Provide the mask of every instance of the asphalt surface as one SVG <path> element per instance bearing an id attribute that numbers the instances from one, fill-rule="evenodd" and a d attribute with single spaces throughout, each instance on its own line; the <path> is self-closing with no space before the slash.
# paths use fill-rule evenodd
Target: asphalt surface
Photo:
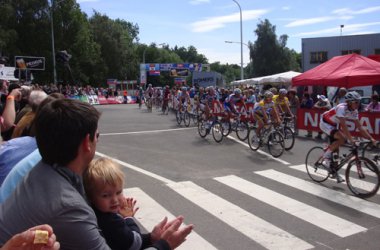
<path id="1" fill-rule="evenodd" d="M 150 114 L 144 107 L 140 110 L 137 105 L 120 105 L 96 106 L 102 113 L 99 125 L 100 136 L 97 148 L 97 156 L 107 156 L 118 160 L 123 166 L 126 174 L 125 193 L 137 199 L 140 209 L 135 216 L 142 228 L 148 231 L 166 215 L 170 217 L 184 215 L 186 224 L 194 224 L 194 231 L 188 239 L 179 249 L 380 249 L 380 201 L 379 194 L 367 200 L 355 198 L 344 183 L 339 184 L 333 179 L 320 184 L 313 182 L 304 171 L 304 161 L 308 150 L 314 146 L 323 145 L 323 141 L 305 138 L 306 131 L 301 131 L 293 149 L 284 153 L 279 159 L 271 158 L 266 151 L 253 153 L 245 143 L 238 141 L 234 135 L 217 144 L 210 135 L 203 139 L 198 135 L 197 128 L 192 125 L 188 128 L 177 125 L 174 114 L 164 115 L 154 109 Z"/>

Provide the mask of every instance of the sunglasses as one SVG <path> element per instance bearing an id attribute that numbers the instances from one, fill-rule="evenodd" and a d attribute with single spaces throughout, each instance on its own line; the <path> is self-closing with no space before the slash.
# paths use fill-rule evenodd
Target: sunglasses
<path id="1" fill-rule="evenodd" d="M 98 131 L 95 136 L 96 136 L 96 139 L 98 142 L 100 134 Z"/>

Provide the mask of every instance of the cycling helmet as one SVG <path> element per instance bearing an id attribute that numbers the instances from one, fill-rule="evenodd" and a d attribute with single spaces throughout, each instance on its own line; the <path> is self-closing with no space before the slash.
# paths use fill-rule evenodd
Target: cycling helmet
<path id="1" fill-rule="evenodd" d="M 273 93 L 275 96 L 278 92 L 277 89 L 273 87 L 268 90 Z"/>
<path id="2" fill-rule="evenodd" d="M 285 88 L 281 88 L 279 91 L 279 94 L 283 94 L 286 95 L 287 94 L 287 90 Z"/>
<path id="3" fill-rule="evenodd" d="M 264 97 L 267 98 L 272 98 L 273 97 L 273 93 L 271 91 L 267 91 L 264 93 Z"/>
<path id="4" fill-rule="evenodd" d="M 186 87 L 182 87 L 181 90 L 183 91 L 187 91 L 187 88 Z"/>
<path id="5" fill-rule="evenodd" d="M 152 84 L 148 84 L 148 87 L 152 87 Z"/>
<path id="6" fill-rule="evenodd" d="M 351 91 L 353 92 L 349 92 L 345 95 L 345 99 L 347 102 L 354 101 L 360 101 L 361 97 L 360 94 L 359 94 L 355 91 Z"/>
<path id="7" fill-rule="evenodd" d="M 234 94 L 241 94 L 241 89 L 237 88 L 234 89 Z"/>

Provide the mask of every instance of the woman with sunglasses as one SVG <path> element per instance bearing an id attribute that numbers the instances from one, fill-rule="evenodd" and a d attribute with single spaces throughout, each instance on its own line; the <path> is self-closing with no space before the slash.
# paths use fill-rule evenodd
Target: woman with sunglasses
<path id="1" fill-rule="evenodd" d="M 329 136 L 330 140 L 330 144 L 324 155 L 324 165 L 327 167 L 331 167 L 331 161 L 336 157 L 332 157 L 333 153 L 338 152 L 340 146 L 344 144 L 346 140 L 353 144 L 354 144 L 354 140 L 350 133 L 348 128 L 347 121 L 353 122 L 355 126 L 359 131 L 361 135 L 367 139 L 371 140 L 374 145 L 376 141 L 360 123 L 358 113 L 358 109 L 360 102 L 361 96 L 357 92 L 353 91 L 349 92 L 345 95 L 345 103 L 338 104 L 337 106 L 323 113 L 321 117 L 319 126 L 321 130 Z M 344 181 L 338 174 L 337 177 L 338 182 Z"/>

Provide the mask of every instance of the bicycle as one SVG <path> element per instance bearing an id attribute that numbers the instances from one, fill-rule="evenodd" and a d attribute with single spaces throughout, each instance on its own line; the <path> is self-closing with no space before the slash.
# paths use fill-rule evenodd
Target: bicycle
<path id="1" fill-rule="evenodd" d="M 362 150 L 362 154 L 361 152 L 362 157 L 364 157 L 372 160 L 373 161 L 378 165 L 380 160 L 380 144 L 378 143 L 377 145 L 373 145 L 371 141 L 363 141 L 362 144 L 363 145 Z"/>
<path id="2" fill-rule="evenodd" d="M 290 126 L 291 122 L 292 124 L 293 119 L 292 117 L 284 116 L 283 114 L 283 123 L 278 127 L 279 131 L 283 134 L 284 138 L 284 144 L 285 142 L 284 149 L 287 151 L 291 150 L 294 146 L 295 142 L 295 135 L 293 130 Z"/>
<path id="3" fill-rule="evenodd" d="M 217 143 L 220 143 L 223 139 L 223 128 L 222 124 L 218 121 L 216 117 L 214 117 L 210 120 L 206 120 L 204 119 L 204 115 L 203 115 L 199 118 L 198 127 L 198 132 L 201 137 L 204 138 L 211 132 L 214 139 Z"/>
<path id="4" fill-rule="evenodd" d="M 326 181 L 329 177 L 332 178 L 337 177 L 338 183 L 339 183 L 338 175 L 339 170 L 344 167 L 347 162 L 348 164 L 345 173 L 346 183 L 351 192 L 356 196 L 363 198 L 368 198 L 376 194 L 379 188 L 380 182 L 380 173 L 375 163 L 369 159 L 361 156 L 359 156 L 359 148 L 360 144 L 356 144 L 351 146 L 348 154 L 343 154 L 343 158 L 338 162 L 332 161 L 329 167 L 323 163 L 324 159 L 323 156 L 328 147 L 323 148 L 319 146 L 311 148 L 307 154 L 305 161 L 306 170 L 309 176 L 313 181 L 320 183 Z"/>
<path id="5" fill-rule="evenodd" d="M 241 120 L 241 115 L 239 112 L 232 123 L 231 124 L 230 120 L 225 120 L 228 118 L 224 117 L 223 117 L 221 122 L 223 126 L 224 130 L 224 136 L 228 136 L 231 132 L 231 131 L 235 131 L 236 134 L 239 139 L 239 140 L 244 141 L 248 138 L 249 128 L 248 122 L 244 121 Z"/>
<path id="6" fill-rule="evenodd" d="M 181 125 L 182 120 L 183 121 L 185 126 L 188 127 L 189 127 L 190 123 L 190 116 L 189 112 L 188 112 L 186 107 L 181 107 L 181 109 L 178 109 L 177 113 L 176 114 L 176 118 L 178 125 Z"/>
<path id="7" fill-rule="evenodd" d="M 283 154 L 285 145 L 284 138 L 282 134 L 282 133 L 275 129 L 273 123 L 269 123 L 264 126 L 259 137 L 259 134 L 258 136 L 256 130 L 257 130 L 256 126 L 253 127 L 249 129 L 248 138 L 248 143 L 251 150 L 256 151 L 261 147 L 266 144 L 268 148 L 269 153 L 274 157 L 277 158 L 281 156 Z"/>

